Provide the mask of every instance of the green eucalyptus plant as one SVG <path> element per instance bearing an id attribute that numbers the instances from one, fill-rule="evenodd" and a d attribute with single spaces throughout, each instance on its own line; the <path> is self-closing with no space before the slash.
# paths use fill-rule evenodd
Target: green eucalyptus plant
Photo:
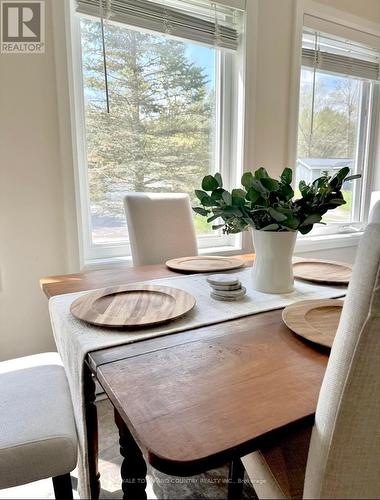
<path id="1" fill-rule="evenodd" d="M 278 180 L 271 178 L 265 168 L 260 168 L 253 173 L 249 172 L 244 173 L 241 179 L 242 188 L 234 189 L 230 192 L 223 188 L 223 181 L 220 173 L 205 176 L 202 181 L 202 190 L 194 190 L 201 206 L 192 208 L 196 213 L 206 217 L 209 223 L 221 219 L 223 223 L 211 226 L 215 229 L 223 228 L 224 233 L 239 233 L 250 227 L 258 230 L 279 232 L 284 231 L 299 231 L 303 234 L 309 233 L 315 223 L 320 223 L 324 214 L 328 211 L 346 203 L 341 190 L 343 182 L 360 177 L 360 175 L 348 176 L 349 168 L 345 166 L 333 176 L 323 175 L 309 184 L 303 181 L 299 182 L 300 199 L 294 199 L 294 192 L 291 185 L 292 181 L 292 169 L 286 167 Z"/>

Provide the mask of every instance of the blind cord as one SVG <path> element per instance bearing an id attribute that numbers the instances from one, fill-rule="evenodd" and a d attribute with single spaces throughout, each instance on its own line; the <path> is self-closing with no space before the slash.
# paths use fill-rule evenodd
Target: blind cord
<path id="1" fill-rule="evenodd" d="M 221 42 L 221 33 L 219 23 L 217 10 L 217 6 L 215 2 L 212 2 L 211 5 L 212 6 L 214 7 L 215 21 L 215 46 L 219 46 Z"/>
<path id="2" fill-rule="evenodd" d="M 102 51 L 103 62 L 104 74 L 105 92 L 107 113 L 110 114 L 110 104 L 109 96 L 108 77 L 107 69 L 106 52 L 105 35 L 104 30 L 104 14 L 103 9 L 102 0 L 99 0 L 99 5 L 101 24 Z M 106 16 L 110 11 L 110 3 L 111 2 L 107 1 L 107 11 Z"/>
<path id="3" fill-rule="evenodd" d="M 316 79 L 316 73 L 318 62 L 319 53 L 318 40 L 318 34 L 316 31 L 315 36 L 315 40 L 314 59 L 313 76 L 312 99 L 311 113 L 310 130 L 309 145 L 311 145 L 313 136 L 314 128 L 314 121 L 315 101 Z"/>

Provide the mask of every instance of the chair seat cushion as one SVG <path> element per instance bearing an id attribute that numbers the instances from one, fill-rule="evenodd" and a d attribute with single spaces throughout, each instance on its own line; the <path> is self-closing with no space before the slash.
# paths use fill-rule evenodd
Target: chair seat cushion
<path id="1" fill-rule="evenodd" d="M 68 473 L 75 469 L 77 458 L 77 440 L 70 393 L 64 369 L 58 353 L 45 353 L 7 361 L 0 363 L 0 488 L 6 488 Z"/>
<path id="2" fill-rule="evenodd" d="M 311 428 L 305 429 L 277 440 L 275 445 L 263 448 L 242 458 L 243 464 L 251 481 L 259 499 L 302 499 L 306 467 L 311 434 Z"/>

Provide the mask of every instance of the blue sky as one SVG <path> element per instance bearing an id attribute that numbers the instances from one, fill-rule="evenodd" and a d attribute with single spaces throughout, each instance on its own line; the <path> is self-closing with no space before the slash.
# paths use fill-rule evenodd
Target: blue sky
<path id="1" fill-rule="evenodd" d="M 335 90 L 341 82 L 342 78 L 337 75 L 330 74 L 319 72 L 318 71 L 317 76 L 320 80 L 322 77 L 325 89 L 329 91 L 331 90 Z M 311 69 L 302 68 L 302 82 L 312 85 L 313 81 L 313 70 Z"/>
<path id="2" fill-rule="evenodd" d="M 214 82 L 215 78 L 215 57 L 216 51 L 215 49 L 195 44 L 186 43 L 187 47 L 186 52 L 188 56 L 195 64 L 204 68 L 205 72 L 210 83 Z"/>

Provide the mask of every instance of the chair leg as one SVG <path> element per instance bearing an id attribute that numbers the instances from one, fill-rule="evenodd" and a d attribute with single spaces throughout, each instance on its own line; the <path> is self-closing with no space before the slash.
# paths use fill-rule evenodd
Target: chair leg
<path id="1" fill-rule="evenodd" d="M 73 500 L 73 494 L 70 473 L 54 477 L 52 478 L 55 496 L 56 500 Z"/>
<path id="2" fill-rule="evenodd" d="M 228 493 L 228 500 L 238 500 L 241 498 L 243 489 L 244 481 L 244 467 L 241 461 L 240 457 L 234 457 L 231 462 L 229 470 Z"/>

